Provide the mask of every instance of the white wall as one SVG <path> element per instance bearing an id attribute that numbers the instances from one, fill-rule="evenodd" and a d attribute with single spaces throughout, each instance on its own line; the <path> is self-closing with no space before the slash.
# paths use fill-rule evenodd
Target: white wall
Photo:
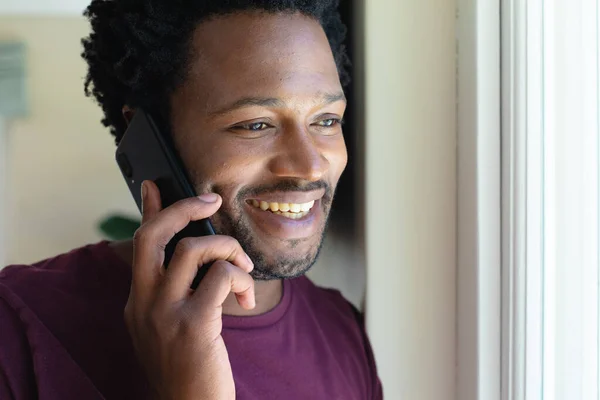
<path id="1" fill-rule="evenodd" d="M 0 16 L 17 15 L 50 15 L 57 16 L 80 15 L 86 7 L 90 4 L 91 0 L 56 0 L 52 1 L 44 0 L 29 0 L 25 1 L 21 0 L 2 0 L 0 3 Z"/>
<path id="2" fill-rule="evenodd" d="M 439 0 L 399 1 L 369 0 L 365 2 L 366 54 L 366 192 L 367 310 L 368 326 L 383 381 L 386 399 L 431 400 L 451 400 L 455 398 L 456 282 L 456 168 L 455 1 Z"/>
<path id="3" fill-rule="evenodd" d="M 6 192 L 6 179 L 7 175 L 6 170 L 7 165 L 6 160 L 7 149 L 6 143 L 7 137 L 6 133 L 7 127 L 7 123 L 1 115 L 0 117 L 0 268 L 6 264 L 6 234 L 7 234 L 3 228 L 6 224 L 7 213 L 6 204 L 6 197 L 1 194 Z"/>
<path id="4" fill-rule="evenodd" d="M 7 220 L 7 263 L 32 262 L 70 249 L 74 247 L 101 239 L 95 228 L 97 221 L 113 210 L 137 212 L 123 183 L 113 160 L 114 144 L 107 130 L 100 124 L 101 109 L 83 94 L 83 81 L 85 74 L 85 65 L 79 55 L 81 51 L 80 40 L 89 28 L 82 17 L 61 18 L 2 17 L 0 21 L 0 39 L 22 39 L 27 45 L 27 85 L 31 111 L 29 117 L 11 122 L 8 132 L 7 166 L 8 176 L 7 204 L 9 216 Z"/>

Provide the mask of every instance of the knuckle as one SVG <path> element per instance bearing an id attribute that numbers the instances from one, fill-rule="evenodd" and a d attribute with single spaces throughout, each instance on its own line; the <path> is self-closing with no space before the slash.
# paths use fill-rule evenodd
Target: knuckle
<path id="1" fill-rule="evenodd" d="M 124 318 L 127 320 L 131 320 L 133 316 L 133 307 L 131 302 L 129 301 L 128 301 L 124 308 L 123 313 Z"/>
<path id="2" fill-rule="evenodd" d="M 156 240 L 154 237 L 155 236 L 153 231 L 149 225 L 143 225 L 134 232 L 133 238 L 133 242 L 134 248 L 144 247 Z"/>
<path id="3" fill-rule="evenodd" d="M 123 313 L 123 317 L 127 328 L 128 328 L 130 331 L 133 326 L 134 315 L 133 310 L 131 303 L 127 303 L 124 309 Z"/>
<path id="4" fill-rule="evenodd" d="M 231 272 L 230 265 L 227 261 L 219 260 L 214 262 L 209 271 L 217 280 L 222 281 L 229 280 L 231 277 Z"/>
<path id="5" fill-rule="evenodd" d="M 220 236 L 220 240 L 222 240 L 224 245 L 231 249 L 234 249 L 241 248 L 241 246 L 238 241 L 234 238 L 230 236 L 227 236 L 224 235 Z"/>
<path id="6" fill-rule="evenodd" d="M 144 227 L 139 227 L 135 232 L 133 236 L 133 240 L 134 246 L 142 244 L 144 242 L 147 235 L 146 231 Z"/>
<path id="7" fill-rule="evenodd" d="M 178 256 L 183 256 L 197 247 L 197 242 L 196 238 L 190 237 L 185 237 L 180 240 L 177 244 L 175 248 L 175 254 Z"/>
<path id="8" fill-rule="evenodd" d="M 230 258 L 236 255 L 238 252 L 243 251 L 241 246 L 239 242 L 234 238 L 230 236 L 220 235 L 214 240 L 217 240 L 219 245 L 223 250 L 227 252 L 227 257 Z"/>
<path id="9" fill-rule="evenodd" d="M 134 249 L 139 248 L 149 249 L 150 248 L 158 248 L 162 250 L 165 248 L 168 242 L 177 232 L 165 232 L 158 224 L 150 223 L 142 226 L 134 233 L 133 240 L 133 245 Z"/>

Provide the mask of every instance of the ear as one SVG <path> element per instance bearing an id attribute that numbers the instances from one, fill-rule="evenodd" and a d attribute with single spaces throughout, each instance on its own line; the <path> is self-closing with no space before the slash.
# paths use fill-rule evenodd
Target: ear
<path id="1" fill-rule="evenodd" d="M 122 113 L 127 125 L 129 125 L 135 114 L 135 110 L 131 108 L 127 105 L 125 105 L 122 110 Z"/>

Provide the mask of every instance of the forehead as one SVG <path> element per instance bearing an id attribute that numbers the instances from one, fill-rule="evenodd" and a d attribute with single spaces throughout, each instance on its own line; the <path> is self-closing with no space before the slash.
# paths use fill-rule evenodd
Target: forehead
<path id="1" fill-rule="evenodd" d="M 273 14 L 253 12 L 246 12 L 217 17 L 201 23 L 194 33 L 192 40 L 192 56 L 187 83 L 183 88 L 197 99 L 203 99 L 205 104 L 225 103 L 233 101 L 241 96 L 273 96 L 283 98 L 293 95 L 341 91 L 341 87 L 335 62 L 326 36 L 319 22 L 312 18 L 299 14 Z"/>

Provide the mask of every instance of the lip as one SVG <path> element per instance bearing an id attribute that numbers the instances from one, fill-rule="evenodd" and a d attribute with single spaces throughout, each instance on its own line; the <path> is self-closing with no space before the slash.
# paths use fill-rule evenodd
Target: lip
<path id="1" fill-rule="evenodd" d="M 254 225 L 260 230 L 268 235 L 280 239 L 287 240 L 307 238 L 318 233 L 322 225 L 323 215 L 320 198 L 318 198 L 308 214 L 299 219 L 291 219 L 268 211 L 264 211 L 249 204 L 246 204 L 247 211 Z M 289 196 L 285 198 L 289 201 Z"/>
<path id="2" fill-rule="evenodd" d="M 246 202 L 254 200 L 260 201 L 264 201 L 268 203 L 288 203 L 301 204 L 308 203 L 312 201 L 316 202 L 323 198 L 325 191 L 323 188 L 322 190 L 307 192 L 272 192 L 268 194 L 251 197 L 247 198 Z"/>

